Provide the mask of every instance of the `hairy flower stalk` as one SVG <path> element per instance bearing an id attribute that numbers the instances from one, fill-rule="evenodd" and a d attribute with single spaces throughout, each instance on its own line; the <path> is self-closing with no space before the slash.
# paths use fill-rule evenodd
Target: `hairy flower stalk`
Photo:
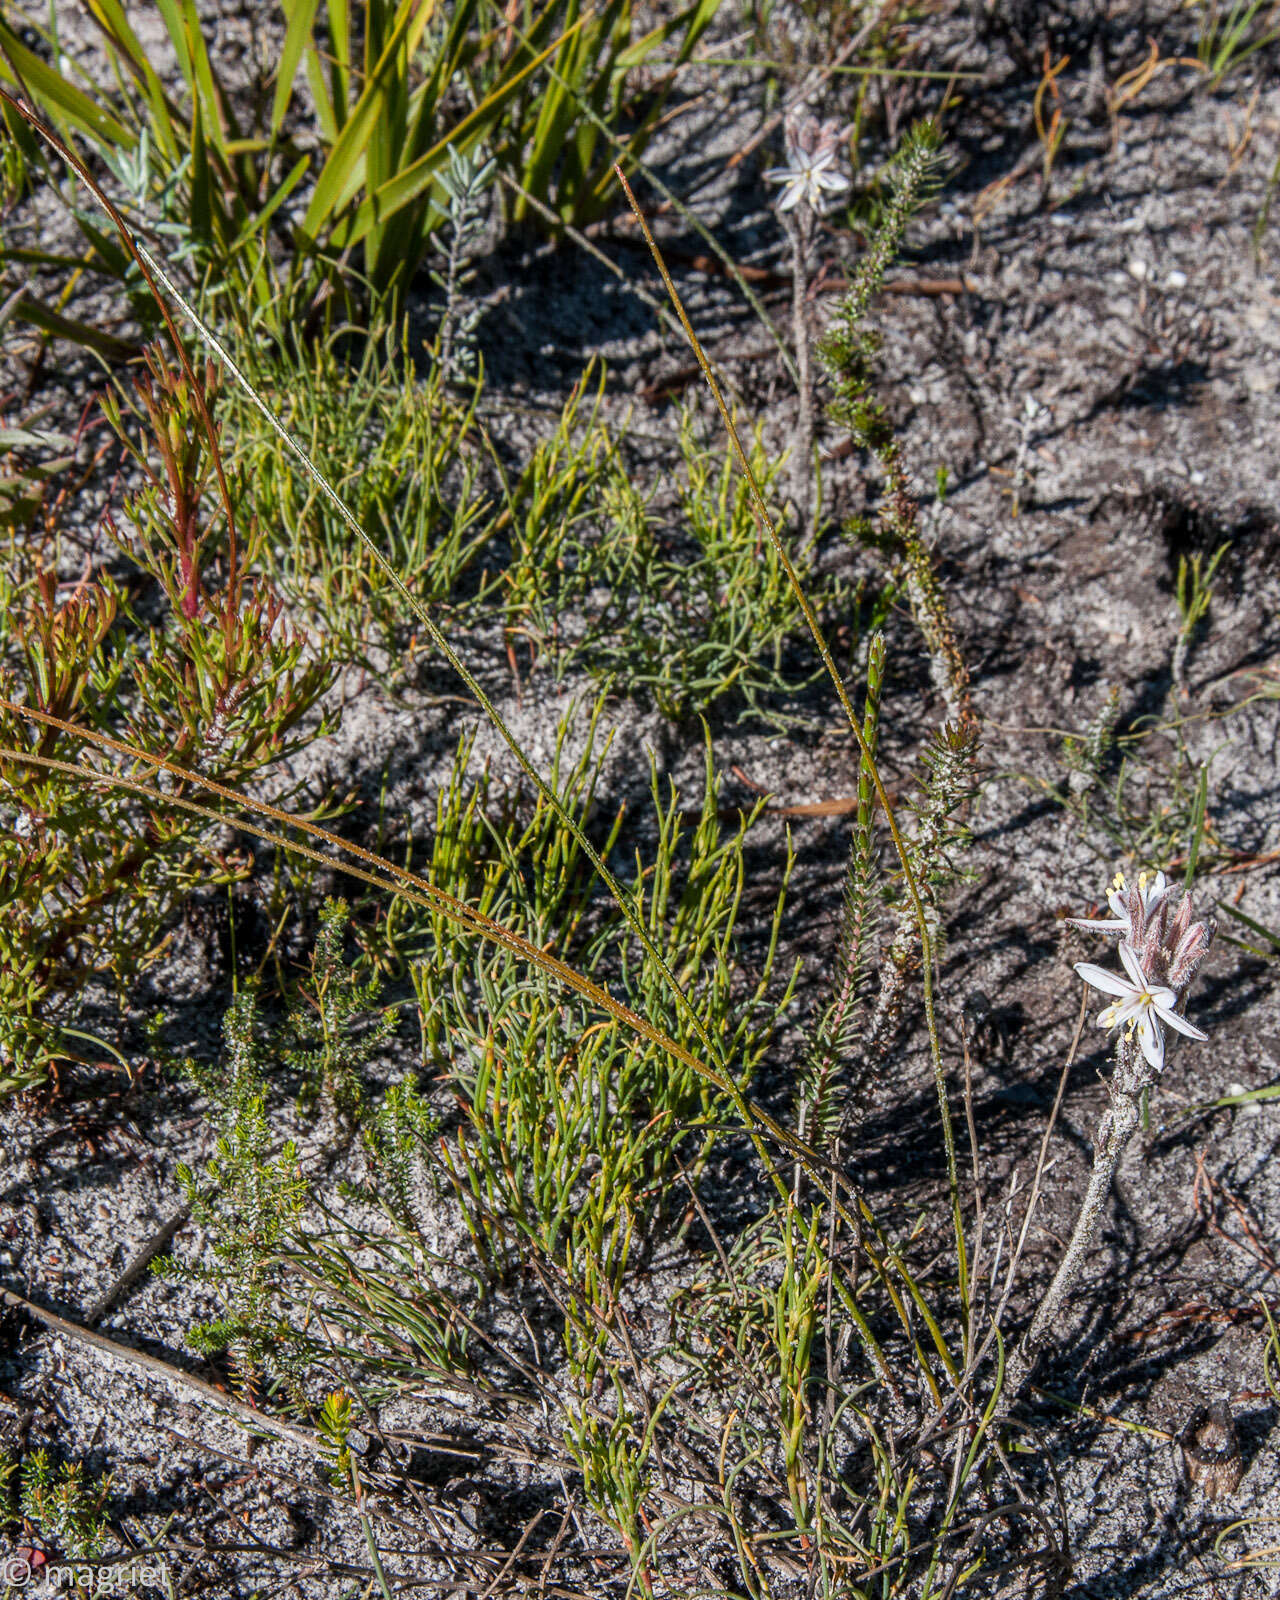
<path id="1" fill-rule="evenodd" d="M 1064 1257 L 1025 1338 L 1026 1350 L 1045 1340 L 1077 1280 L 1093 1244 L 1121 1155 L 1142 1120 L 1142 1096 L 1158 1083 L 1167 1056 L 1167 1031 L 1201 1041 L 1207 1037 L 1183 1015 L 1188 990 L 1211 945 L 1216 926 L 1212 917 L 1193 922 L 1190 895 L 1184 895 L 1174 911 L 1173 894 L 1162 873 L 1129 886 L 1118 876 L 1108 896 L 1112 920 L 1071 919 L 1077 926 L 1120 935 L 1119 955 L 1124 970 L 1121 974 L 1087 963 L 1078 963 L 1075 970 L 1089 984 L 1107 995 L 1111 1001 L 1098 1016 L 1098 1026 L 1118 1031 L 1115 1070 L 1107 1087 L 1110 1103 L 1101 1120 L 1095 1144 L 1093 1168 L 1076 1226 Z"/>
<path id="2" fill-rule="evenodd" d="M 797 508 L 802 542 L 809 543 L 817 532 L 813 476 L 814 390 L 807 315 L 809 264 L 817 220 L 827 207 L 828 197 L 846 192 L 851 182 L 837 167 L 844 131 L 836 122 L 819 120 L 800 108 L 785 120 L 787 166 L 767 170 L 766 181 L 783 185 L 776 209 L 790 245 L 792 280 L 792 316 L 798 380 L 799 406 L 791 467 L 793 499 Z"/>

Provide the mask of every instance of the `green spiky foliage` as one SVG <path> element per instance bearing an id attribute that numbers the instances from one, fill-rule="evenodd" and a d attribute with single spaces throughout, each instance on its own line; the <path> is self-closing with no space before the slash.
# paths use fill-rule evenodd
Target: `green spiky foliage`
<path id="1" fill-rule="evenodd" d="M 434 957 L 414 973 L 428 1050 L 453 1083 L 467 1119 L 449 1166 L 480 1256 L 497 1274 L 506 1271 L 530 1242 L 551 1258 L 583 1253 L 564 1244 L 580 1227 L 619 1227 L 630 1213 L 656 1221 L 677 1166 L 696 1173 L 726 1105 L 705 1080 L 658 1049 L 599 1022 L 540 978 L 523 977 L 508 953 L 482 948 L 441 921 Z M 520 821 L 496 808 L 486 779 L 472 788 L 464 778 L 470 749 L 464 744 L 437 821 L 432 880 L 621 992 L 630 1006 L 694 1049 L 697 1041 L 650 958 L 623 937 L 620 919 L 601 904 L 580 846 L 551 808 L 539 799 Z M 687 815 L 675 789 L 651 780 L 655 842 L 633 862 L 634 909 L 720 1039 L 744 1087 L 761 1061 L 789 988 L 772 995 L 781 898 L 775 911 L 769 952 L 758 981 L 743 994 L 736 976 L 739 913 L 745 885 L 743 847 L 752 816 L 726 832 L 718 817 L 718 785 L 707 744 L 704 790 L 696 814 Z M 597 743 L 598 701 L 579 757 L 569 760 L 567 741 L 576 713 L 561 720 L 551 769 L 556 790 L 575 816 L 598 830 L 606 853 L 619 841 L 623 815 L 592 819 L 605 750 Z M 621 1272 L 628 1248 L 620 1233 L 611 1248 L 623 1252 L 608 1273 Z M 602 1212 L 583 1201 L 583 1184 Z"/>
<path id="2" fill-rule="evenodd" d="M 970 839 L 965 816 L 976 790 L 975 765 L 979 735 L 973 722 L 947 723 L 937 732 L 921 757 L 914 827 L 907 842 L 934 950 L 941 944 L 946 891 L 955 883 L 961 870 L 958 857 Z M 920 954 L 915 911 L 904 899 L 898 904 L 893 937 L 886 952 L 872 1038 L 880 1047 L 901 1014 L 910 977 L 918 970 Z"/>
<path id="3" fill-rule="evenodd" d="M 649 699 L 675 723 L 730 709 L 780 725 L 797 720 L 785 705 L 821 672 L 792 647 L 804 632 L 803 612 L 775 547 L 761 538 L 749 485 L 728 460 L 710 454 L 692 411 L 684 411 L 679 428 L 680 467 L 673 484 L 637 484 L 595 413 L 579 416 L 585 380 L 575 388 L 554 438 L 539 448 L 509 496 L 513 514 L 512 559 L 505 577 L 508 643 L 525 642 L 532 661 L 548 655 L 559 675 L 578 667 L 619 690 Z M 823 610 L 848 609 L 855 600 L 839 582 L 816 572 L 811 549 L 794 556 L 812 598 Z M 782 460 L 769 457 L 758 430 L 748 452 L 753 474 L 772 504 L 777 499 Z"/>
<path id="4" fill-rule="evenodd" d="M 293 1030 L 265 1028 L 256 996 L 240 994 L 224 1017 L 224 1048 L 213 1063 L 187 1062 L 188 1074 L 207 1096 L 217 1137 L 214 1155 L 198 1172 L 184 1163 L 177 1171 L 194 1221 L 208 1233 L 208 1255 L 190 1262 L 171 1256 L 154 1263 L 157 1274 L 196 1285 L 219 1304 L 219 1314 L 190 1328 L 187 1342 L 206 1355 L 228 1354 L 237 1391 L 251 1404 L 265 1403 L 264 1379 L 283 1388 L 295 1410 L 313 1413 L 336 1467 L 341 1456 L 342 1411 L 333 1407 L 334 1362 L 363 1362 L 373 1353 L 367 1330 L 374 1326 L 395 1362 L 410 1357 L 417 1369 L 443 1375 L 467 1370 L 466 1331 L 426 1277 L 427 1262 L 437 1262 L 424 1245 L 419 1197 L 440 1189 L 422 1160 L 438 1134 L 438 1121 L 412 1079 L 393 1085 L 372 1108 L 364 1083 L 359 1084 L 364 1182 L 337 1185 L 347 1210 L 332 1210 L 315 1175 L 303 1173 L 297 1144 L 274 1135 L 271 1123 L 283 1099 L 265 1070 L 283 1053 L 282 1041 Z M 306 984 L 327 973 L 325 997 L 340 992 L 339 1029 L 330 1039 L 358 1034 L 353 1064 L 385 1023 L 386 1012 L 359 1010 L 360 1000 L 376 1001 L 376 989 L 344 977 L 338 936 L 345 925 L 346 909 L 339 901 L 328 906 L 321 948 Z M 391 1287 L 407 1275 L 414 1285 L 407 1301 Z M 383 1220 L 372 1233 L 365 1225 L 370 1209 Z M 327 1058 L 323 1044 L 311 1058 L 318 1067 Z"/>
<path id="5" fill-rule="evenodd" d="M 400 1226 L 415 1226 L 419 1218 L 418 1200 L 423 1191 L 421 1153 L 431 1147 L 439 1132 L 439 1121 L 425 1097 L 411 1078 L 390 1086 L 362 1127 L 362 1138 L 370 1169 L 365 1192 L 383 1206 Z"/>
<path id="6" fill-rule="evenodd" d="M 443 361 L 418 380 L 405 324 L 389 323 L 370 332 L 356 354 L 331 342 L 315 347 L 292 335 L 281 342 L 242 341 L 236 352 L 286 427 L 306 441 L 313 460 L 342 489 L 361 525 L 407 585 L 442 616 L 465 623 L 498 580 L 483 562 L 492 539 L 493 509 L 480 481 L 485 442 L 475 417 L 484 389 L 478 369 L 460 393 L 451 393 Z M 326 653 L 339 661 L 357 664 L 391 683 L 411 674 L 423 651 L 420 630 L 366 547 L 353 543 L 347 526 L 252 406 L 239 393 L 231 399 L 233 457 L 248 509 L 264 531 L 262 563 L 295 614 L 324 639 Z M 453 371 L 466 338 L 455 327 Z"/>
<path id="7" fill-rule="evenodd" d="M 855 814 L 845 884 L 843 910 L 829 997 L 812 1036 L 806 1060 L 800 1127 L 803 1136 L 818 1149 L 826 1148 L 840 1123 L 843 1101 L 840 1071 L 854 1053 L 861 1022 L 869 952 L 879 915 L 879 876 L 874 825 L 876 798 L 865 758 L 860 766 Z M 873 761 L 878 747 L 880 704 L 885 666 L 884 636 L 876 633 L 869 642 L 863 735 Z"/>
<path id="8" fill-rule="evenodd" d="M 892 195 L 883 211 L 871 244 L 817 351 L 834 387 L 828 415 L 848 428 L 857 444 L 871 453 L 883 473 L 883 492 L 874 523 L 854 523 L 849 530 L 856 539 L 878 546 L 900 562 L 914 614 L 928 649 L 934 678 L 953 718 L 973 720 L 968 673 L 959 649 L 932 553 L 921 534 L 918 504 L 898 441 L 874 388 L 881 338 L 868 321 L 873 300 L 889 266 L 900 252 L 910 220 L 937 193 L 942 167 L 940 136 L 932 122 L 911 128 L 894 162 Z"/>
<path id="9" fill-rule="evenodd" d="M 349 1485 L 352 1461 L 350 1438 L 352 1425 L 352 1397 L 343 1390 L 333 1390 L 325 1396 L 318 1410 L 316 1420 L 321 1452 L 332 1483 L 336 1486 Z"/>
<path id="10" fill-rule="evenodd" d="M 933 895 L 954 880 L 959 870 L 958 854 L 968 846 L 970 838 L 966 811 L 974 795 L 976 783 L 974 763 L 978 745 L 977 729 L 966 723 L 947 724 L 939 730 L 921 756 L 921 798 L 911 842 L 918 882 Z"/>
<path id="11" fill-rule="evenodd" d="M 209 1099 L 218 1134 L 215 1153 L 200 1175 L 184 1162 L 176 1170 L 194 1221 L 211 1235 L 212 1262 L 182 1263 L 171 1257 L 155 1265 L 160 1274 L 200 1285 L 222 1302 L 222 1313 L 214 1319 L 193 1325 L 186 1337 L 193 1348 L 208 1355 L 229 1351 L 238 1388 L 244 1399 L 255 1401 L 262 1371 L 295 1387 L 302 1367 L 301 1343 L 295 1331 L 274 1309 L 279 1252 L 300 1219 L 308 1192 L 294 1141 L 277 1141 L 267 1116 L 268 1088 L 263 1073 L 256 998 L 246 993 L 239 995 L 224 1018 L 224 1053 L 216 1065 L 189 1064 L 190 1074 Z"/>
<path id="12" fill-rule="evenodd" d="M 92 1484 L 82 1462 L 65 1461 L 55 1466 L 46 1449 L 35 1449 L 21 1461 L 21 1512 L 42 1534 L 74 1562 L 96 1562 L 104 1553 L 108 1528 L 107 1501 L 110 1489 L 110 1475 Z"/>
<path id="13" fill-rule="evenodd" d="M 681 1175 L 694 1182 L 731 1110 L 725 1096 L 665 1052 L 593 1017 L 542 979 L 522 976 L 506 954 L 473 950 L 446 986 L 438 963 L 421 969 L 418 989 L 465 1120 L 443 1157 L 481 1264 L 500 1283 L 522 1266 L 537 1273 L 563 1329 L 562 1433 L 595 1510 L 634 1553 L 643 1546 L 652 1439 L 642 1408 L 617 1369 L 636 1279 L 636 1261 L 670 1223 L 670 1204 Z M 750 1083 L 790 992 L 770 993 L 782 900 L 774 911 L 770 947 L 757 982 L 742 992 L 737 953 L 747 825 L 722 831 L 708 741 L 704 793 L 694 818 L 685 815 L 678 792 L 651 779 L 656 840 L 634 860 L 633 903 L 678 979 L 724 1047 L 742 1088 Z M 693 1049 L 698 1044 L 649 957 L 625 940 L 618 965 L 619 922 L 586 902 L 577 845 L 558 818 L 541 805 L 526 830 L 518 858 L 498 832 L 492 838 L 511 897 L 506 917 L 598 979 L 611 979 L 629 1005 Z M 601 761 L 589 746 L 569 770 L 558 753 L 556 787 L 586 820 Z"/>
<path id="14" fill-rule="evenodd" d="M 272 78 L 249 88 L 226 70 L 195 0 L 167 0 L 158 7 L 161 38 L 135 24 L 122 0 L 85 0 L 112 81 L 95 82 L 61 50 L 56 7 L 47 23 L 9 7 L 0 18 L 0 83 L 24 95 L 71 147 L 99 156 L 113 172 L 112 192 L 134 222 L 199 284 L 223 322 L 278 338 L 291 328 L 327 329 L 375 304 L 399 310 L 450 206 L 456 159 L 489 148 L 515 198 L 515 220 L 586 223 L 615 203 L 614 161 L 631 166 L 660 125 L 677 73 L 714 19 L 721 0 L 697 0 L 642 32 L 631 0 L 610 0 L 598 9 L 567 0 L 500 8 L 490 0 L 457 0 L 447 7 L 413 0 L 287 0 L 261 7 L 264 29 L 278 40 Z M 69 272 L 104 274 L 126 287 L 139 320 L 154 313 L 129 254 L 69 182 L 64 199 L 82 234 L 77 254 L 41 260 L 63 271 L 52 292 L 22 296 L 18 315 L 116 358 L 130 351 L 124 340 L 62 314 L 62 283 Z M 22 119 L 6 111 L 5 126 L 20 160 L 0 155 L 10 189 L 41 174 L 52 187 L 63 182 L 61 166 Z"/>
<path id="15" fill-rule="evenodd" d="M 283 1061 L 304 1079 L 299 1102 L 304 1111 L 313 1108 L 322 1096 L 329 1102 L 340 1124 L 349 1129 L 357 1126 L 368 1100 L 362 1071 L 396 1030 L 394 1009 L 376 1010 L 382 986 L 378 976 L 360 979 L 343 954 L 351 908 L 344 899 L 329 899 L 321 910 L 319 931 L 309 959 L 309 972 L 296 988 L 286 1023 L 278 1040 Z"/>
<path id="16" fill-rule="evenodd" d="M 882 405 L 874 396 L 875 365 L 881 345 L 878 333 L 866 324 L 874 297 L 882 285 L 886 272 L 900 253 L 911 218 L 936 194 L 942 163 L 940 135 L 935 125 L 927 122 L 914 126 L 907 134 L 893 164 L 891 197 L 884 207 L 869 246 L 818 350 L 832 382 L 835 396 L 827 405 L 830 417 L 848 427 L 858 443 L 879 455 L 893 453 L 896 442 Z"/>

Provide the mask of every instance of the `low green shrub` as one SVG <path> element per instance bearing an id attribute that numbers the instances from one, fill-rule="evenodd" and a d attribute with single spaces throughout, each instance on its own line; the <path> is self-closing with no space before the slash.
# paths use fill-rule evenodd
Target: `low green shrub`
<path id="1" fill-rule="evenodd" d="M 204 820 L 172 809 L 191 789 L 145 758 L 144 751 L 232 786 L 266 779 L 279 763 L 327 730 L 323 720 L 299 727 L 332 681 L 333 667 L 303 634 L 284 625 L 281 599 L 254 570 L 262 553 L 261 530 L 238 527 L 216 487 L 214 463 L 189 382 L 154 354 L 128 414 L 112 400 L 107 413 L 143 475 L 145 487 L 124 505 L 125 526 L 107 521 L 124 576 L 100 568 L 74 585 L 58 584 L 58 542 L 12 542 L 0 581 L 12 622 L 0 679 L 0 1082 L 5 1091 L 41 1083 L 54 1063 L 110 1049 L 76 1025 L 86 986 L 98 980 L 122 995 L 164 954 L 178 909 L 193 892 L 245 876 L 249 861 L 220 845 Z M 128 747 L 134 754 L 94 767 L 72 722 Z M 93 781 L 97 770 L 112 778 L 104 788 Z"/>

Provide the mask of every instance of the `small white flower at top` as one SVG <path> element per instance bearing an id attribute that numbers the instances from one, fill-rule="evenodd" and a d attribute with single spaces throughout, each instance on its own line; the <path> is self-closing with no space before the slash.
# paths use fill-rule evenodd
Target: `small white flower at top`
<path id="1" fill-rule="evenodd" d="M 835 160 L 834 151 L 823 151 L 813 158 L 801 156 L 793 166 L 770 169 L 764 174 L 768 182 L 786 185 L 778 204 L 781 211 L 794 210 L 803 200 L 814 212 L 825 209 L 825 195 L 845 192 L 849 187 L 849 181 L 841 174 L 832 170 Z"/>
<path id="2" fill-rule="evenodd" d="M 1175 1012 L 1179 997 L 1173 989 L 1150 981 L 1144 973 L 1135 950 L 1127 941 L 1121 941 L 1118 952 L 1128 978 L 1089 963 L 1078 963 L 1074 969 L 1086 983 L 1115 998 L 1098 1016 L 1098 1025 L 1108 1030 L 1123 1026 L 1131 1033 L 1136 1030 L 1144 1057 L 1157 1073 L 1163 1069 L 1165 1048 L 1162 1024 L 1190 1038 L 1204 1042 L 1208 1036 Z"/>
<path id="3" fill-rule="evenodd" d="M 803 203 L 816 214 L 826 210 L 827 197 L 845 192 L 850 188 L 849 178 L 837 169 L 842 133 L 839 125 L 833 122 L 820 122 L 810 114 L 788 119 L 786 127 L 786 151 L 787 165 L 767 170 L 764 175 L 767 181 L 785 186 L 777 207 L 782 212 L 792 211 Z"/>

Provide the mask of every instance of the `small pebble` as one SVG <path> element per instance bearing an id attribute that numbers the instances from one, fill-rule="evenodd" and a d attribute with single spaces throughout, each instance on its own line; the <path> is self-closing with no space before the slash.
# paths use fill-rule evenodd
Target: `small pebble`
<path id="1" fill-rule="evenodd" d="M 1206 477 L 1203 471 L 1197 469 L 1192 471 L 1189 476 L 1191 484 L 1199 486 L 1206 482 Z"/>
<path id="2" fill-rule="evenodd" d="M 1132 257 L 1128 263 L 1128 270 L 1131 276 L 1140 281 L 1144 281 L 1148 274 L 1148 267 L 1145 261 L 1138 257 Z"/>
<path id="3" fill-rule="evenodd" d="M 1262 1111 L 1261 1103 L 1255 1100 L 1235 1108 L 1242 1114 L 1256 1117 L 1261 1115 Z M 1245 1084 L 1238 1082 L 1233 1082 L 1227 1086 L 1226 1093 L 1230 1098 L 1244 1095 L 1250 1092 Z"/>
<path id="4" fill-rule="evenodd" d="M 1165 284 L 1168 289 L 1178 290 L 1185 288 L 1188 282 L 1187 274 L 1175 268 L 1166 275 Z"/>

